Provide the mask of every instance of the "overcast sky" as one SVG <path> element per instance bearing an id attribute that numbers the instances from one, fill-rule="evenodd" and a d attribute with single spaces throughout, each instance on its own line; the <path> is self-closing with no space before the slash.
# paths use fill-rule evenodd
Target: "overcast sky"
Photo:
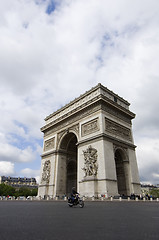
<path id="1" fill-rule="evenodd" d="M 141 182 L 159 183 L 159 54 L 159 0 L 153 0 L 58 0 L 54 1 L 48 0 L 6 0 L 1 2 L 0 9 L 0 127 L 0 175 L 13 176 L 39 177 L 40 171 L 43 136 L 39 129 L 44 125 L 45 117 L 99 83 L 101 83 L 108 88 L 131 103 L 130 108 L 136 115 L 133 124 L 134 142 L 137 147 L 136 152 Z"/>

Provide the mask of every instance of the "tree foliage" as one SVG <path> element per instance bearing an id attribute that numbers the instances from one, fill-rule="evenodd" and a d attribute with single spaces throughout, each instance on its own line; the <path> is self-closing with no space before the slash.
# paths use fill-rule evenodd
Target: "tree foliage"
<path id="1" fill-rule="evenodd" d="M 10 196 L 20 197 L 18 196 L 26 196 L 24 197 L 31 196 L 37 196 L 38 189 L 36 188 L 30 189 L 26 187 L 22 187 L 18 189 L 18 190 L 11 186 L 7 185 L 3 183 L 4 184 L 0 184 L 0 196 L 6 196 L 7 198 L 8 194 Z"/>
<path id="2" fill-rule="evenodd" d="M 159 198 L 159 189 L 155 189 L 155 188 L 151 190 L 150 191 L 150 195 L 153 197 Z"/>
<path id="3" fill-rule="evenodd" d="M 3 183 L 4 184 L 0 184 L 0 195 L 3 196 L 9 196 L 7 195 L 11 196 L 14 196 L 16 191 L 14 187 L 6 185 Z"/>

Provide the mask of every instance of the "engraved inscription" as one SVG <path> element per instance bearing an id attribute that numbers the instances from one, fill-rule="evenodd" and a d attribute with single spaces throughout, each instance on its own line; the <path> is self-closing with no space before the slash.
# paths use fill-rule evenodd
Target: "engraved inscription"
<path id="1" fill-rule="evenodd" d="M 54 148 L 55 146 L 55 138 L 55 137 L 48 140 L 45 141 L 44 147 L 44 151 L 47 151 Z"/>
<path id="2" fill-rule="evenodd" d="M 83 136 L 90 134 L 99 130 L 99 123 L 98 118 L 95 119 L 86 123 L 81 126 L 82 137 Z"/>
<path id="3" fill-rule="evenodd" d="M 107 119 L 106 117 L 105 120 L 105 128 L 106 132 L 110 132 L 111 133 L 114 135 L 118 136 L 130 141 L 132 140 L 131 133 L 130 129 L 127 128 L 119 124 Z"/>

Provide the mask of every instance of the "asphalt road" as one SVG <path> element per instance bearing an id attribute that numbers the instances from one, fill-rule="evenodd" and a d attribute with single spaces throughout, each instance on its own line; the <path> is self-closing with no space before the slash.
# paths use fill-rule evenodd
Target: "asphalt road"
<path id="1" fill-rule="evenodd" d="M 76 206 L 72 208 L 68 207 L 66 202 L 40 201 L 36 202 L 26 201 L 0 201 L 0 240 L 65 240 L 88 240 L 86 239 L 97 240 L 105 239 L 112 240 L 132 240 L 159 240 L 159 202 L 102 202 L 85 202 L 85 207 L 82 209 Z"/>

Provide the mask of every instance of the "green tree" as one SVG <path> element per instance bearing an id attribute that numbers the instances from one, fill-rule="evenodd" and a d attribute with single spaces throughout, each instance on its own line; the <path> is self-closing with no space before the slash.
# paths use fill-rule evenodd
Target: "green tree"
<path id="1" fill-rule="evenodd" d="M 37 196 L 38 192 L 38 189 L 37 188 L 33 188 L 31 192 L 31 196 Z"/>
<path id="2" fill-rule="evenodd" d="M 151 190 L 150 191 L 150 195 L 153 197 L 159 198 L 159 189 L 155 188 Z"/>
<path id="3" fill-rule="evenodd" d="M 29 196 L 37 196 L 38 189 L 36 188 L 30 189 L 25 186 L 22 187 L 17 190 L 13 187 L 5 184 L 3 183 L 4 184 L 0 184 L 0 196 L 6 196 L 6 198 L 9 194 L 9 196 L 13 196 L 17 197 L 22 196 L 28 197 Z"/>
<path id="4" fill-rule="evenodd" d="M 3 183 L 1 184 L 0 185 L 0 195 L 3 196 L 9 196 L 7 195 L 11 196 L 14 196 L 15 195 L 15 191 L 16 191 L 14 187 L 7 185 Z"/>
<path id="5" fill-rule="evenodd" d="M 17 195 L 19 196 L 23 196 L 27 197 L 31 195 L 31 192 L 29 188 L 28 190 L 28 188 L 24 186 L 24 187 L 19 188 L 18 192 L 17 190 Z"/>

